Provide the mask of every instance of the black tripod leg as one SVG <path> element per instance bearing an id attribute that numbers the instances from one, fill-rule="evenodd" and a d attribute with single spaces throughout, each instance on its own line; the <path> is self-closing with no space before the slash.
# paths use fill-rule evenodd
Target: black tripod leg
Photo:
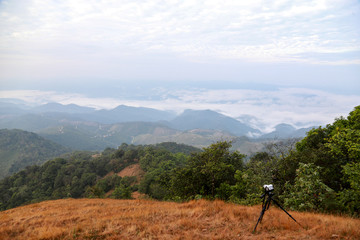
<path id="1" fill-rule="evenodd" d="M 256 229 L 258 224 L 261 222 L 266 210 L 267 210 L 270 205 L 270 203 L 271 199 L 269 198 L 268 198 L 263 206 L 263 207 L 258 220 L 253 231 L 254 233 Z"/>
<path id="2" fill-rule="evenodd" d="M 299 225 L 302 227 L 300 223 L 299 223 L 285 210 L 276 200 L 272 199 L 275 204 L 279 207 L 291 218 Z"/>
<path id="3" fill-rule="evenodd" d="M 266 208 L 265 204 L 261 212 L 258 220 L 253 231 L 254 233 L 256 230 L 257 226 L 259 223 L 260 222 L 261 222 L 263 216 L 266 210 L 265 206 Z"/>
<path id="4" fill-rule="evenodd" d="M 269 197 L 265 203 L 264 207 L 265 209 L 264 213 L 265 213 L 265 211 L 269 209 L 271 202 L 271 198 Z M 261 215 L 260 224 L 263 218 L 264 214 L 262 216 Z"/>

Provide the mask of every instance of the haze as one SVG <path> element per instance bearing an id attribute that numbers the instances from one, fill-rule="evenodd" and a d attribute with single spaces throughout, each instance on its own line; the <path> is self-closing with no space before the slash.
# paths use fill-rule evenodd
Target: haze
<path id="1" fill-rule="evenodd" d="M 33 105 L 56 101 L 65 104 L 71 103 L 99 108 L 112 108 L 118 105 L 140 106 L 180 112 L 186 109 L 212 109 L 236 118 L 247 119 L 259 127 L 266 129 L 283 122 L 301 127 L 331 123 L 335 117 L 346 116 L 360 101 L 360 2 L 355 0 L 325 0 L 225 1 L 211 0 L 203 1 L 177 0 L 159 1 L 102 1 L 98 0 L 76 1 L 63 1 L 9 0 L 0 2 L 0 100 L 21 99 Z"/>

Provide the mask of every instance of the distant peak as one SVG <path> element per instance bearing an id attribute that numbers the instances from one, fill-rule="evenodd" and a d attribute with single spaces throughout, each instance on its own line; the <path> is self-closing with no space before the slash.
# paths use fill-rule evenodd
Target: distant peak
<path id="1" fill-rule="evenodd" d="M 277 130 L 295 130 L 297 129 L 293 126 L 289 124 L 283 123 L 276 125 L 275 128 Z"/>

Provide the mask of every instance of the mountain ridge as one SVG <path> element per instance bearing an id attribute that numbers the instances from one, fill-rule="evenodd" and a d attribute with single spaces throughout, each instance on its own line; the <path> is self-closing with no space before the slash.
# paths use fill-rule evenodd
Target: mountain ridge
<path id="1" fill-rule="evenodd" d="M 273 133 L 265 134 L 245 123 L 212 110 L 197 110 L 187 109 L 183 113 L 176 115 L 170 112 L 149 108 L 120 105 L 110 110 L 103 109 L 99 110 L 87 107 L 83 107 L 73 104 L 64 105 L 59 103 L 50 103 L 35 107 L 26 109 L 21 104 L 17 109 L 14 103 L 0 103 L 0 128 L 17 129 L 33 132 L 67 147 L 78 150 L 101 150 L 107 147 L 115 147 L 120 145 L 124 142 L 130 144 L 153 144 L 162 142 L 173 141 L 179 143 L 190 144 L 197 147 L 204 147 L 216 141 L 225 139 L 230 140 L 245 136 L 252 140 L 257 139 L 304 137 L 307 129 L 294 130 L 288 126 L 289 131 L 283 131 L 279 126 Z M 251 136 L 260 136 L 255 138 Z"/>

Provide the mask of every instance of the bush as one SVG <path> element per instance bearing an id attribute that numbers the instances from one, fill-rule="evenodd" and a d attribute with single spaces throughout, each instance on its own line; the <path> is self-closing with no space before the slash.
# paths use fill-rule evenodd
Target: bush
<path id="1" fill-rule="evenodd" d="M 112 196 L 116 199 L 132 199 L 131 194 L 132 194 L 131 187 L 126 187 L 125 185 L 121 184 L 120 186 L 116 187 L 113 193 L 112 192 Z"/>

